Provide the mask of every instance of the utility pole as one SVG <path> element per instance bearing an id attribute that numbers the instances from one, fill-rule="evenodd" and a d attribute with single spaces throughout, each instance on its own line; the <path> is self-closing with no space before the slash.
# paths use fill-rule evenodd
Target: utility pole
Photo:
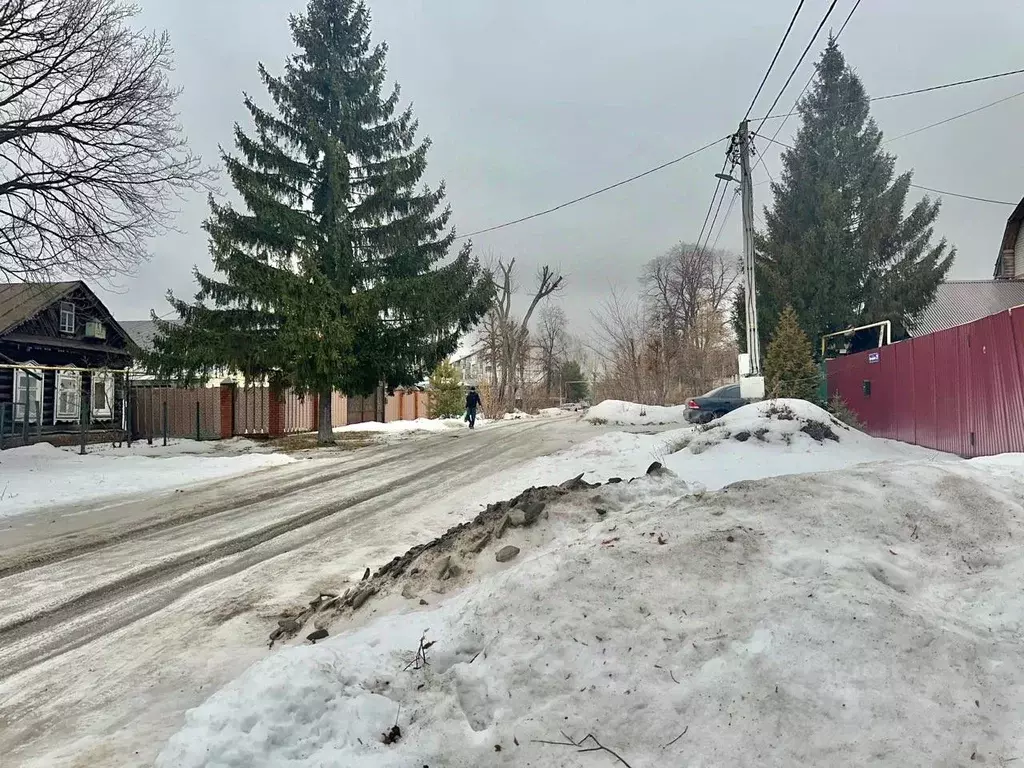
<path id="1" fill-rule="evenodd" d="M 758 325 L 757 299 L 755 274 L 753 196 L 750 163 L 750 141 L 748 121 L 744 120 L 740 125 L 736 140 L 738 145 L 741 176 L 740 181 L 742 200 L 743 240 L 745 283 L 747 347 L 749 358 L 749 376 L 760 376 L 762 371 Z"/>

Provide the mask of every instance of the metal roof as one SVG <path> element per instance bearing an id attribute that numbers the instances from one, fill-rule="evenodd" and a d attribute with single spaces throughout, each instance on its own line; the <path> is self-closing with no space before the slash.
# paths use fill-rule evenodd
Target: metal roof
<path id="1" fill-rule="evenodd" d="M 1007 280 L 948 281 L 940 284 L 933 302 L 924 310 L 915 323 L 913 335 L 919 336 L 959 326 L 1024 304 L 1024 281 Z"/>
<path id="2" fill-rule="evenodd" d="M 80 282 L 54 282 L 52 283 L 0 283 L 0 335 L 25 322 L 80 285 Z"/>
<path id="3" fill-rule="evenodd" d="M 131 320 L 129 321 L 120 321 L 120 324 L 132 341 L 140 350 L 149 351 L 153 350 L 153 339 L 157 332 L 156 324 L 151 320 Z"/>

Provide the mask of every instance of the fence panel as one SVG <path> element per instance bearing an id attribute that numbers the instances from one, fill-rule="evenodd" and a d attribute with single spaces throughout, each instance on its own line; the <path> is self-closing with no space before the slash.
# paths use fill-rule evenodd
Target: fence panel
<path id="1" fill-rule="evenodd" d="M 235 389 L 235 425 L 234 434 L 239 435 L 269 435 L 270 390 L 267 386 L 256 384 L 248 384 Z"/>
<path id="2" fill-rule="evenodd" d="M 394 394 L 387 396 L 385 407 L 385 421 L 388 422 L 402 420 L 403 405 L 403 401 L 406 396 L 404 390 L 396 390 Z"/>
<path id="3" fill-rule="evenodd" d="M 348 424 L 348 408 L 347 399 L 345 395 L 339 392 L 332 393 L 332 423 L 334 427 L 344 426 Z"/>
<path id="4" fill-rule="evenodd" d="M 830 394 L 839 394 L 861 419 L 870 434 L 911 442 L 968 457 L 1024 450 L 1024 361 L 1020 348 L 1024 340 L 1024 307 L 996 314 L 962 326 L 871 351 L 828 361 Z M 870 382 L 870 394 L 866 394 L 864 382 Z"/>
<path id="5" fill-rule="evenodd" d="M 885 393 L 891 397 L 892 421 L 892 429 L 889 434 L 890 438 L 910 443 L 915 442 L 915 422 L 914 355 L 914 345 L 913 342 L 892 347 L 893 380 L 898 383 Z"/>
<path id="6" fill-rule="evenodd" d="M 914 404 L 915 408 L 914 418 L 916 433 L 916 444 L 935 449 L 938 443 L 936 405 L 935 348 L 934 341 L 930 335 L 913 340 L 914 360 L 916 365 L 914 383 L 916 392 Z"/>
<path id="7" fill-rule="evenodd" d="M 130 395 L 131 427 L 136 439 L 156 439 L 164 437 L 198 439 L 202 440 L 219 439 L 221 435 L 220 412 L 220 388 L 185 388 L 155 385 L 151 386 L 132 386 Z"/>
<path id="8" fill-rule="evenodd" d="M 282 405 L 284 412 L 284 431 L 289 434 L 314 431 L 316 421 L 317 398 L 312 395 L 301 396 L 290 388 L 282 394 L 283 401 Z"/>

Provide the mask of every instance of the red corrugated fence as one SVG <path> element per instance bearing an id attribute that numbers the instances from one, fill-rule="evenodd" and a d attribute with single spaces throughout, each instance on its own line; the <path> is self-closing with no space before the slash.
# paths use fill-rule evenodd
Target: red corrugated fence
<path id="1" fill-rule="evenodd" d="M 827 364 L 829 395 L 839 394 L 861 419 L 868 433 L 970 457 L 1010 452 L 1024 452 L 1024 307 L 995 314 L 966 325 L 915 338 L 875 350 L 830 360 Z"/>

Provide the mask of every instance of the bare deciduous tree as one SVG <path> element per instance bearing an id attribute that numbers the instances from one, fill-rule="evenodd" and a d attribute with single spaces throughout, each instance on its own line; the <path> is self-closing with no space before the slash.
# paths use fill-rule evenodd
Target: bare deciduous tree
<path id="1" fill-rule="evenodd" d="M 621 291 L 613 290 L 610 297 L 593 314 L 598 337 L 593 349 L 603 363 L 603 389 L 606 396 L 638 403 L 662 403 L 665 398 L 666 384 L 661 361 L 654 358 L 661 353 L 656 344 L 652 345 L 652 328 L 649 321 L 649 314 L 639 300 L 627 297 Z"/>
<path id="2" fill-rule="evenodd" d="M 699 393 L 710 387 L 721 374 L 723 362 L 729 360 L 733 352 L 727 325 L 729 304 L 738 276 L 737 261 L 721 251 L 680 244 L 646 266 L 641 278 L 650 324 L 657 331 L 665 368 L 672 373 L 672 396 L 679 397 Z"/>
<path id="3" fill-rule="evenodd" d="M 617 291 L 594 315 L 600 339 L 597 349 L 604 363 L 605 395 L 643 403 L 663 404 L 701 393 L 735 370 L 735 348 L 728 329 L 728 311 L 738 272 L 728 254 L 680 244 L 645 266 L 641 276 L 642 293 L 639 299 L 630 299 Z"/>
<path id="4" fill-rule="evenodd" d="M 529 324 L 534 314 L 540 304 L 563 287 L 565 278 L 546 265 L 542 267 L 537 277 L 537 283 L 524 316 L 518 317 L 513 310 L 513 297 L 518 288 L 515 278 L 515 258 L 505 262 L 499 258 L 495 272 L 495 299 L 492 308 L 481 325 L 480 333 L 491 368 L 491 397 L 494 409 L 510 409 L 521 392 L 530 339 Z"/>
<path id="5" fill-rule="evenodd" d="M 561 367 L 568 358 L 568 351 L 570 344 L 570 337 L 567 329 L 568 321 L 562 306 L 548 305 L 541 310 L 534 338 L 535 353 L 544 378 L 544 395 L 550 399 L 554 388 L 559 386 L 558 378 Z"/>
<path id="6" fill-rule="evenodd" d="M 37 279 L 55 273 L 69 273 L 84 277 L 104 277 L 129 271 L 146 258 L 145 240 L 169 227 L 174 210 L 169 201 L 187 190 L 205 186 L 210 174 L 187 148 L 173 107 L 178 93 L 167 81 L 173 55 L 166 34 L 140 32 L 131 25 L 138 8 L 119 0 L 4 0 L 0 5 L 0 274 Z"/>

